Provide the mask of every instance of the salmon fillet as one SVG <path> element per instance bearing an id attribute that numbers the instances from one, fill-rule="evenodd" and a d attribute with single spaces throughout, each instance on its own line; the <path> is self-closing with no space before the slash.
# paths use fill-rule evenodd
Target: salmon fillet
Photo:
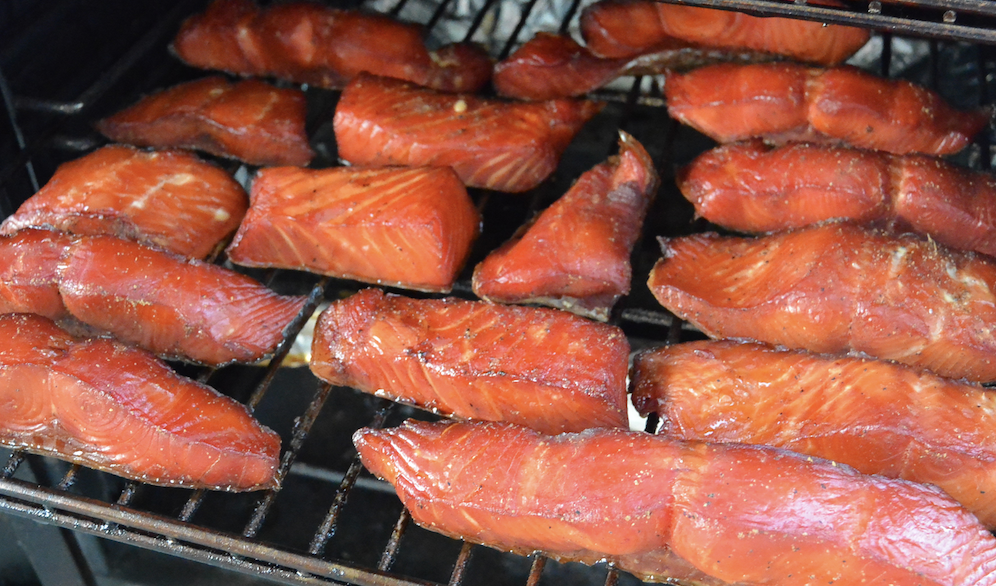
<path id="1" fill-rule="evenodd" d="M 865 44 L 870 36 L 869 31 L 859 28 L 786 18 L 772 17 L 760 18 L 732 11 L 677 5 L 644 0 L 603 0 L 585 8 L 580 19 L 581 33 L 587 46 L 595 55 L 608 58 L 631 57 L 664 48 L 689 45 L 730 50 L 746 49 L 788 57 L 794 60 L 825 65 L 835 65 L 843 62 Z M 838 6 L 836 2 L 813 2 L 819 4 Z"/>
<path id="2" fill-rule="evenodd" d="M 472 283 L 475 294 L 484 299 L 506 303 L 538 303 L 552 306 L 604 321 L 618 299 L 629 292 L 632 273 L 630 258 L 632 249 L 640 235 L 644 217 L 656 191 L 659 181 L 653 162 L 641 144 L 628 134 L 620 131 L 619 154 L 583 174 L 568 191 L 511 240 L 490 254 L 475 269 Z"/>
<path id="3" fill-rule="evenodd" d="M 252 0 L 214 0 L 203 13 L 192 16 L 184 22 L 172 45 L 174 52 L 185 62 L 195 67 L 220 70 L 243 76 L 268 76 L 333 89 L 341 88 L 362 71 L 402 79 L 443 91 L 476 92 L 490 80 L 492 61 L 484 49 L 472 43 L 449 44 L 431 52 L 425 47 L 421 26 L 396 21 L 387 16 L 352 10 L 340 10 L 309 2 L 286 2 L 260 9 Z"/>
<path id="4" fill-rule="evenodd" d="M 125 146 L 111 145 L 60 166 L 46 185 L 26 201 L 0 225 L 0 234 L 9 235 L 28 227 L 57 230 L 80 235 L 108 234 L 158 247 L 186 257 L 203 259 L 216 250 L 221 242 L 236 230 L 248 206 L 248 199 L 243 188 L 223 170 L 182 151 L 147 152 Z"/>
<path id="5" fill-rule="evenodd" d="M 822 69 L 787 63 L 742 65 L 722 64 L 702 68 L 688 73 L 667 75 L 665 91 L 670 116 L 722 143 L 758 137 L 775 144 L 797 141 L 840 143 L 898 154 L 920 153 L 934 155 L 952 154 L 961 150 L 988 124 L 991 113 L 985 109 L 962 111 L 954 109 L 936 93 L 907 81 L 882 79 L 851 66 Z"/>
<path id="6" fill-rule="evenodd" d="M 996 380 L 996 265 L 987 257 L 953 250 L 910 235 L 893 236 L 847 224 L 831 224 L 759 238 L 721 237 L 713 233 L 661 240 L 664 255 L 652 270 L 648 286 L 662 305 L 713 338 L 744 338 L 782 346 L 826 353 L 854 352 L 928 369 L 942 376 L 986 382 Z"/>
<path id="7" fill-rule="evenodd" d="M 333 304 L 319 317 L 312 346 L 311 370 L 323 380 L 462 419 L 468 418 L 514 422 L 552 433 L 598 427 L 627 425 L 626 379 L 628 367 L 629 344 L 621 330 L 556 310 L 507 306 L 453 299 L 417 300 L 368 289 Z"/>
<path id="8" fill-rule="evenodd" d="M 222 157 L 235 159 L 254 165 L 307 165 L 314 155 L 305 132 L 306 105 L 304 93 L 294 88 L 280 89 L 257 80 L 247 80 L 232 84 L 220 75 L 181 84 L 145 97 L 135 104 L 96 123 L 97 130 L 112 140 L 144 147 L 196 149 Z"/>
<path id="9" fill-rule="evenodd" d="M 641 352 L 634 362 L 631 384 L 634 405 L 642 414 L 657 413 L 663 422 L 663 433 L 681 439 L 770 445 L 847 464 L 863 472 L 936 485 L 975 514 L 986 527 L 996 527 L 996 395 L 979 386 L 951 380 L 889 362 L 863 358 L 822 355 L 733 341 L 700 341 Z"/>
<path id="10" fill-rule="evenodd" d="M 336 108 L 334 128 L 340 158 L 357 165 L 450 166 L 467 185 L 508 192 L 523 192 L 535 187 L 556 169 L 561 155 L 581 127 L 602 108 L 602 104 L 590 101 L 556 100 L 532 103 L 514 103 L 465 95 L 443 94 L 397 80 L 361 74 L 344 90 Z"/>
<path id="11" fill-rule="evenodd" d="M 181 376 L 147 352 L 106 339 L 76 340 L 42 316 L 26 314 L 0 315 L 0 444 L 76 463 L 142 482 L 164 486 L 236 491 L 274 488 L 280 450 L 280 437 L 254 420 L 245 407 L 211 388 Z"/>
<path id="12" fill-rule="evenodd" d="M 41 315 L 53 320 L 60 320 L 69 316 L 59 291 L 60 264 L 73 239 L 68 235 L 47 230 L 25 229 L 11 236 L 0 236 L 0 313 L 32 313 Z"/>
<path id="13" fill-rule="evenodd" d="M 252 205 L 227 252 L 233 262 L 246 266 L 287 268 L 411 289 L 448 292 L 466 260 L 479 231 L 481 220 L 460 179 L 449 168 L 345 168 L 310 170 L 287 167 L 260 170 L 252 184 Z"/>
<path id="14" fill-rule="evenodd" d="M 526 554 L 538 551 L 557 559 L 594 563 L 605 560 L 646 580 L 684 580 L 701 585 L 769 585 L 856 584 L 979 585 L 996 583 L 996 540 L 972 515 L 935 487 L 862 474 L 848 467 L 770 447 L 692 442 L 618 429 L 596 429 L 550 437 L 518 426 L 495 423 L 430 423 L 409 421 L 400 428 L 382 430 L 360 429 L 353 439 L 365 467 L 393 485 L 417 524 L 449 536 Z"/>

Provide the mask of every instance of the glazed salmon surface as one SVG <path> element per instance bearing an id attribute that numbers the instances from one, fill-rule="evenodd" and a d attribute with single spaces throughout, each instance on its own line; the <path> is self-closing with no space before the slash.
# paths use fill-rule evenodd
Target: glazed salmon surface
<path id="1" fill-rule="evenodd" d="M 631 384 L 634 404 L 642 414 L 657 413 L 663 422 L 662 433 L 681 439 L 770 445 L 847 464 L 863 472 L 936 485 L 968 508 L 988 527 L 996 527 L 996 395 L 982 387 L 940 377 L 886 361 L 816 354 L 735 341 L 698 341 L 641 352 L 635 360 Z"/>
<path id="2" fill-rule="evenodd" d="M 590 321 L 559 310 L 505 306 L 454 299 L 418 300 L 367 289 L 331 305 L 319 318 L 312 347 L 311 370 L 323 380 L 462 419 L 482 419 L 514 422 L 552 433 L 598 427 L 627 425 L 626 379 L 628 367 L 629 344 L 619 328 Z"/>
<path id="3" fill-rule="evenodd" d="M 253 165 L 307 165 L 314 156 L 305 133 L 306 101 L 300 89 L 280 89 L 257 80 L 246 80 L 234 84 L 219 75 L 174 86 L 147 96 L 135 104 L 97 123 L 97 129 L 112 140 L 144 147 L 197 149 L 222 157 L 237 159 Z"/>
<path id="4" fill-rule="evenodd" d="M 344 90 L 336 108 L 334 127 L 339 156 L 354 165 L 450 166 L 467 185 L 508 192 L 522 192 L 535 187 L 556 169 L 561 155 L 581 127 L 602 108 L 602 104 L 583 100 L 553 100 L 531 103 L 516 103 L 464 95 L 444 94 L 396 80 L 361 74 Z"/>
<path id="5" fill-rule="evenodd" d="M 49 320 L 29 313 L 0 315 L 0 331 L 4 346 L 0 351 L 0 444 L 74 462 L 138 481 L 159 485 L 239 491 L 273 488 L 280 450 L 280 437 L 254 420 L 242 405 L 204 385 L 178 375 L 151 354 L 107 339 L 75 340 Z"/>
<path id="6" fill-rule="evenodd" d="M 11 236 L 0 236 L 0 313 L 35 313 L 57 321 L 69 316 L 59 291 L 60 265 L 72 240 L 70 236 L 49 230 L 25 229 Z"/>
<path id="7" fill-rule="evenodd" d="M 707 585 L 915 584 L 922 585 L 979 585 L 996 583 L 996 540 L 965 510 L 935 487 L 860 474 L 849 467 L 768 447 L 690 442 L 616 429 L 597 429 L 549 437 L 514 425 L 491 423 L 427 423 L 410 421 L 400 428 L 381 430 L 360 429 L 353 437 L 362 461 L 371 472 L 393 484 L 416 523 L 454 537 L 522 553 L 539 551 L 558 559 L 593 563 L 604 560 L 647 580 L 679 579 Z"/>
<path id="8" fill-rule="evenodd" d="M 261 8 L 251 0 L 216 0 L 203 12 L 186 20 L 172 43 L 174 51 L 183 61 L 195 67 L 220 70 L 244 76 L 270 76 L 332 89 L 340 89 L 362 71 L 397 78 L 444 91 L 473 92 L 482 88 L 490 79 L 492 63 L 485 49 L 471 43 L 454 43 L 430 52 L 425 45 L 420 26 L 396 21 L 387 16 L 352 10 L 340 10 L 309 2 L 287 2 Z"/>
<path id="9" fill-rule="evenodd" d="M 815 68 L 789 63 L 722 64 L 701 68 L 688 73 L 668 75 L 664 89 L 671 117 L 722 143 L 758 137 L 775 144 L 796 141 L 840 143 L 898 154 L 920 153 L 934 155 L 952 154 L 961 150 L 988 124 L 990 113 L 986 110 L 960 111 L 949 105 L 936 93 L 907 81 L 882 79 L 854 67 Z"/>
<path id="10" fill-rule="evenodd" d="M 869 31 L 860 28 L 775 17 L 759 18 L 731 11 L 669 4 L 643 0 L 603 0 L 587 7 L 582 13 L 580 27 L 586 46 L 596 55 L 609 58 L 630 57 L 678 45 L 689 45 L 730 50 L 746 49 L 788 57 L 794 60 L 825 65 L 835 65 L 844 61 L 864 45 L 870 37 Z"/>
<path id="11" fill-rule="evenodd" d="M 641 144 L 628 134 L 620 131 L 620 153 L 583 174 L 567 193 L 555 202 L 521 232 L 478 264 L 473 275 L 474 293 L 484 299 L 506 303 L 542 303 L 605 321 L 612 307 L 619 298 L 629 292 L 632 273 L 630 258 L 632 248 L 640 237 L 643 219 L 660 183 L 653 162 Z"/>
<path id="12" fill-rule="evenodd" d="M 344 168 L 309 170 L 287 167 L 260 170 L 252 184 L 252 206 L 227 253 L 232 262 L 246 266 L 289 268 L 386 285 L 429 291 L 449 291 L 467 258 L 482 222 L 460 179 L 449 168 Z"/>
<path id="13" fill-rule="evenodd" d="M 192 258 L 204 258 L 216 250 L 220 242 L 236 230 L 248 206 L 248 198 L 243 188 L 223 170 L 183 151 L 148 152 L 121 145 L 111 145 L 60 166 L 45 186 L 21 205 L 17 211 L 0 225 L 0 234 L 8 235 L 28 227 L 52 229 L 80 235 L 108 234 L 158 247 Z"/>
<path id="14" fill-rule="evenodd" d="M 932 370 L 939 375 L 985 382 L 996 380 L 996 301 L 996 265 L 987 257 L 953 250 L 910 235 L 892 236 L 846 224 L 832 224 L 759 238 L 722 237 L 712 233 L 661 240 L 664 255 L 651 272 L 648 286 L 662 305 L 711 337 L 749 339 L 794 348 L 827 353 L 860 353 Z"/>

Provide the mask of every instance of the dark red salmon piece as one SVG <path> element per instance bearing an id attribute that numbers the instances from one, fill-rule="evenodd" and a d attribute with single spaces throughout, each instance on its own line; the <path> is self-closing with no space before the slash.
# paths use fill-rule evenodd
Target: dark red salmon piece
<path id="1" fill-rule="evenodd" d="M 396 21 L 384 15 L 330 8 L 317 3 L 303 2 L 280 3 L 261 9 L 251 0 L 215 0 L 204 13 L 195 15 L 185 21 L 173 42 L 173 49 L 182 60 L 196 67 L 219 70 L 243 76 L 270 76 L 332 89 L 340 89 L 362 71 L 406 80 L 442 91 L 475 92 L 487 84 L 491 75 L 492 61 L 484 49 L 472 43 L 449 44 L 433 51 L 426 48 L 421 27 Z"/>
<path id="2" fill-rule="evenodd" d="M 893 236 L 847 224 L 832 224 L 758 238 L 721 237 L 710 233 L 661 241 L 664 254 L 651 273 L 648 285 L 660 303 L 713 338 L 741 338 L 823 353 L 855 352 L 931 370 L 942 376 L 986 382 L 996 380 L 996 263 L 984 256 L 953 250 L 911 235 Z"/>
<path id="3" fill-rule="evenodd" d="M 453 299 L 437 300 L 416 300 L 368 289 L 331 305 L 319 318 L 312 347 L 311 370 L 321 379 L 458 418 L 509 421 L 552 433 L 598 427 L 627 425 L 626 388 L 629 345 L 621 330 L 556 310 L 507 306 Z"/>
<path id="4" fill-rule="evenodd" d="M 794 60 L 824 65 L 835 65 L 844 61 L 864 45 L 870 37 L 869 31 L 859 28 L 777 17 L 756 17 L 737 12 L 671 4 L 642 0 L 603 0 L 588 7 L 581 13 L 580 28 L 586 45 L 594 55 L 609 58 L 627 58 L 663 49 L 689 45 L 735 51 L 744 49 L 788 57 Z M 832 2 L 817 2 L 813 4 L 840 5 Z"/>
<path id="5" fill-rule="evenodd" d="M 59 292 L 60 264 L 72 240 L 68 235 L 46 230 L 25 229 L 12 236 L 0 236 L 0 313 L 35 313 L 57 321 L 69 316 Z"/>
<path id="6" fill-rule="evenodd" d="M 631 384 L 634 405 L 643 414 L 656 413 L 664 423 L 662 433 L 681 439 L 770 445 L 847 464 L 862 472 L 936 485 L 964 505 L 988 527 L 996 527 L 996 393 L 885 361 L 814 354 L 734 341 L 700 341 L 641 352 L 634 362 Z"/>
<path id="7" fill-rule="evenodd" d="M 555 202 L 514 238 L 486 257 L 475 269 L 472 283 L 475 294 L 484 299 L 506 303 L 542 303 L 605 321 L 615 301 L 629 292 L 632 273 L 630 258 L 633 246 L 640 235 L 644 217 L 656 191 L 659 181 L 653 162 L 640 143 L 624 132 L 620 132 L 620 153 L 583 174 L 565 195 Z"/>
<path id="8" fill-rule="evenodd" d="M 770 447 L 689 442 L 627 430 L 602 429 L 548 436 L 517 426 L 495 423 L 430 423 L 410 421 L 400 428 L 384 430 L 360 429 L 353 439 L 365 467 L 393 485 L 417 524 L 449 536 L 525 554 L 539 551 L 556 559 L 595 563 L 604 560 L 643 579 L 708 585 L 917 584 L 923 586 L 996 584 L 996 541 L 974 517 L 936 487 L 861 474 L 848 467 Z"/>
<path id="9" fill-rule="evenodd" d="M 561 155 L 581 127 L 602 108 L 602 104 L 583 100 L 554 100 L 531 103 L 513 103 L 464 95 L 444 94 L 392 79 L 361 74 L 345 89 L 336 108 L 334 126 L 339 156 L 352 164 L 363 165 L 448 166 L 453 168 L 466 185 L 510 192 L 527 191 L 540 183 L 556 169 Z"/>
<path id="10" fill-rule="evenodd" d="M 204 258 L 216 250 L 221 241 L 236 230 L 248 206 L 248 199 L 243 188 L 223 170 L 182 151 L 147 152 L 124 146 L 112 145 L 60 166 L 49 182 L 0 225 L 0 234 L 8 235 L 28 227 L 51 229 L 81 235 L 108 234 L 154 246 L 191 258 Z"/>
<path id="11" fill-rule="evenodd" d="M 247 80 L 232 84 L 220 75 L 181 84 L 145 97 L 135 104 L 97 123 L 96 127 L 102 134 L 115 141 L 144 147 L 196 149 L 222 157 L 237 159 L 253 165 L 307 165 L 314 155 L 305 132 L 306 104 L 304 94 L 298 89 L 279 89 L 257 80 Z"/>
<path id="12" fill-rule="evenodd" d="M 254 420 L 244 406 L 206 386 L 178 375 L 150 353 L 106 339 L 75 340 L 44 317 L 27 314 L 0 315 L 0 327 L 4 348 L 0 349 L 0 445 L 18 448 L 88 466 L 134 480 L 158 485 L 233 491 L 275 488 L 280 449 L 280 437 Z"/>
<path id="13" fill-rule="evenodd" d="M 286 167 L 260 170 L 252 184 L 252 206 L 227 252 L 233 262 L 247 266 L 297 269 L 373 283 L 427 291 L 449 291 L 464 263 L 479 231 L 481 219 L 462 182 L 451 169 L 438 167 L 412 168 L 341 168 L 310 170 Z"/>
<path id="14" fill-rule="evenodd" d="M 956 110 L 934 92 L 904 80 L 887 80 L 852 67 L 821 69 L 786 63 L 744 65 L 720 64 L 666 77 L 665 92 L 670 116 L 722 143 L 758 138 L 774 144 L 796 141 L 839 143 L 898 154 L 920 153 L 935 155 L 953 154 L 961 150 L 989 123 L 990 111 L 983 109 L 968 111 Z"/>
<path id="15" fill-rule="evenodd" d="M 120 340 L 136 344 L 163 356 L 187 359 L 207 364 L 219 365 L 235 361 L 254 362 L 273 352 L 281 340 L 283 330 L 301 310 L 306 298 L 278 295 L 251 278 L 218 266 L 179 257 L 117 238 L 99 237 L 80 237 L 70 248 L 60 275 L 59 289 L 65 304 L 72 316 L 85 323 L 112 333 Z"/>

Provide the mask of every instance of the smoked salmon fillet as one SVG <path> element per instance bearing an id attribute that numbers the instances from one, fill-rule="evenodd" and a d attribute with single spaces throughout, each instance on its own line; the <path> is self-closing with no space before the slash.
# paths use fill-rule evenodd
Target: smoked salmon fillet
<path id="1" fill-rule="evenodd" d="M 305 132 L 306 105 L 304 93 L 298 89 L 280 89 L 257 80 L 247 80 L 233 84 L 219 75 L 181 84 L 145 97 L 135 104 L 96 123 L 97 130 L 114 141 L 145 147 L 194 149 L 260 166 L 307 165 L 314 155 Z"/>
<path id="2" fill-rule="evenodd" d="M 599 429 L 549 436 L 517 426 L 497 423 L 430 423 L 409 421 L 400 428 L 381 430 L 361 429 L 352 436 L 363 463 L 371 472 L 393 484 L 416 523 L 449 536 L 524 554 L 539 552 L 557 559 L 592 563 L 606 561 L 643 579 L 714 586 L 848 584 L 979 586 L 996 583 L 996 540 L 974 517 L 936 487 L 863 474 L 848 467 L 770 447 L 690 442 L 621 429 Z"/>
<path id="3" fill-rule="evenodd" d="M 628 134 L 620 131 L 620 152 L 582 175 L 567 192 L 508 242 L 487 256 L 475 269 L 472 282 L 474 292 L 483 299 L 505 303 L 538 303 L 552 306 L 604 321 L 618 299 L 629 292 L 632 273 L 630 258 L 633 246 L 640 236 L 644 217 L 660 183 L 653 162 L 641 144 Z"/>
<path id="4" fill-rule="evenodd" d="M 79 235 L 109 234 L 165 249 L 186 257 L 203 259 L 218 249 L 219 244 L 237 229 L 248 206 L 248 197 L 240 185 L 223 170 L 185 152 L 172 150 L 148 152 L 121 145 L 111 145 L 60 166 L 46 185 L 21 205 L 17 211 L 0 225 L 0 234 L 7 235 L 29 227 L 57 230 Z"/>
<path id="5" fill-rule="evenodd" d="M 0 313 L 31 313 L 38 314 L 53 320 L 60 320 L 69 316 L 59 291 L 60 265 L 72 240 L 71 236 L 58 232 L 28 228 L 10 236 L 0 236 Z"/>
<path id="6" fill-rule="evenodd" d="M 369 289 L 332 304 L 319 318 L 313 341 L 310 369 L 323 380 L 462 419 L 506 420 L 552 433 L 598 427 L 627 425 L 626 379 L 628 368 L 629 343 L 620 329 L 557 310 L 508 306 L 454 299 L 417 300 Z"/>
<path id="7" fill-rule="evenodd" d="M 493 63 L 484 49 L 472 43 L 449 44 L 432 51 L 426 49 L 421 26 L 396 21 L 387 16 L 352 10 L 341 10 L 310 2 L 286 2 L 260 8 L 251 0 L 215 0 L 203 13 L 195 15 L 185 21 L 173 42 L 172 49 L 184 62 L 196 67 L 219 70 L 243 76 L 268 76 L 333 89 L 341 88 L 362 71 L 406 80 L 442 91 L 475 92 L 488 83 Z"/>
<path id="8" fill-rule="evenodd" d="M 349 167 L 315 170 L 286 167 L 260 170 L 252 184 L 252 205 L 227 252 L 232 262 L 246 266 L 296 269 L 379 284 L 420 290 L 448 292 L 469 255 L 482 221 L 462 182 L 451 169 L 439 167 L 408 168 L 390 167 L 365 168 Z"/>
<path id="9" fill-rule="evenodd" d="M 981 255 L 953 250 L 908 234 L 895 236 L 846 224 L 831 224 L 758 238 L 723 237 L 711 233 L 661 240 L 663 255 L 651 272 L 648 286 L 662 305 L 713 338 L 741 338 L 823 353 L 860 353 L 934 371 L 943 376 L 985 382 L 996 381 L 996 263 Z"/>
<path id="10" fill-rule="evenodd" d="M 147 483 L 165 486 L 235 491 L 275 488 L 280 451 L 280 436 L 257 422 L 242 405 L 204 385 L 177 374 L 150 353 L 106 339 L 76 340 L 44 317 L 28 314 L 5 314 L 0 321 L 0 445 L 54 457 Z"/>
<path id="11" fill-rule="evenodd" d="M 634 362 L 631 384 L 633 403 L 641 414 L 656 413 L 663 421 L 662 433 L 681 439 L 770 445 L 847 464 L 866 474 L 879 474 L 938 486 L 970 510 L 989 528 L 996 527 L 996 394 L 981 387 L 952 380 L 885 361 L 864 358 L 823 355 L 734 341 L 699 341 L 641 352 Z"/>
<path id="12" fill-rule="evenodd" d="M 875 222 L 902 229 L 909 228 L 946 245 L 996 256 L 996 181 L 990 173 L 972 171 L 935 158 L 921 155 L 895 156 L 873 151 L 804 144 L 793 144 L 769 150 L 756 141 L 722 146 L 702 154 L 679 174 L 678 183 L 682 193 L 695 207 L 697 215 L 726 228 L 743 232 L 769 232 L 803 227 L 829 220 L 849 220 L 859 223 Z"/>
<path id="13" fill-rule="evenodd" d="M 581 127 L 603 107 L 601 103 L 582 100 L 554 100 L 530 103 L 514 103 L 465 95 L 444 94 L 392 79 L 361 74 L 343 91 L 334 115 L 334 129 L 340 158 L 356 165 L 450 166 L 466 185 L 508 192 L 523 192 L 535 187 L 556 169 L 561 155 Z"/>
<path id="14" fill-rule="evenodd" d="M 758 138 L 774 144 L 789 142 L 815 142 L 840 143 L 898 154 L 919 153 L 933 155 L 944 155 L 959 152 L 989 123 L 991 112 L 985 109 L 963 111 L 953 108 L 936 93 L 908 81 L 883 79 L 853 67 L 815 68 L 790 63 L 745 64 L 719 64 L 684 73 L 673 73 L 667 76 L 664 91 L 671 117 L 722 143 Z"/>
<path id="15" fill-rule="evenodd" d="M 608 58 L 624 58 L 665 49 L 688 45 L 733 51 L 748 50 L 787 57 L 794 60 L 823 65 L 835 65 L 844 61 L 864 45 L 870 37 L 869 31 L 860 28 L 778 17 L 756 17 L 733 11 L 686 6 L 643 0 L 602 0 L 587 7 L 582 13 L 580 21 L 581 33 L 587 46 L 595 55 Z M 831 2 L 816 2 L 815 4 L 839 5 Z"/>

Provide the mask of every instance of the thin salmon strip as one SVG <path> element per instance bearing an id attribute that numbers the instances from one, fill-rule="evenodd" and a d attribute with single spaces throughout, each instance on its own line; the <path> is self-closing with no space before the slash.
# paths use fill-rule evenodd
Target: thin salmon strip
<path id="1" fill-rule="evenodd" d="M 713 338 L 741 338 L 823 353 L 860 353 L 930 370 L 942 376 L 985 382 L 996 380 L 996 268 L 993 261 L 980 255 L 953 250 L 908 234 L 896 236 L 847 224 L 832 224 L 758 238 L 722 237 L 712 233 L 661 240 L 664 255 L 652 270 L 648 284 L 655 297 L 665 307 Z"/>
<path id="2" fill-rule="evenodd" d="M 933 155 L 953 154 L 963 149 L 989 122 L 991 111 L 984 109 L 963 111 L 953 108 L 936 93 L 907 81 L 882 79 L 853 67 L 813 68 L 798 64 L 772 63 L 747 65 L 721 64 L 667 76 L 665 91 L 670 116 L 723 144 L 757 137 L 774 144 L 796 141 L 839 143 L 898 154 L 919 153 Z"/>
<path id="3" fill-rule="evenodd" d="M 996 394 L 975 385 L 963 383 L 885 361 L 815 354 L 735 341 L 700 341 L 640 352 L 634 363 L 631 385 L 634 405 L 642 414 L 657 413 L 663 422 L 663 433 L 681 439 L 770 445 L 847 464 L 866 474 L 876 474 L 936 485 L 975 514 L 986 527 L 996 527 Z"/>
<path id="4" fill-rule="evenodd" d="M 628 367 L 629 344 L 619 328 L 590 321 L 559 310 L 506 306 L 454 299 L 418 300 L 368 289 L 333 304 L 318 319 L 312 349 L 311 369 L 319 378 L 336 385 L 342 385 L 458 418 L 509 421 L 552 433 L 598 427 L 627 425 L 626 379 Z"/>
<path id="5" fill-rule="evenodd" d="M 178 85 L 147 96 L 135 104 L 96 123 L 97 130 L 112 140 L 143 147 L 196 149 L 222 157 L 235 159 L 254 165 L 307 165 L 314 155 L 305 132 L 306 103 L 304 93 L 297 89 L 280 89 L 257 80 L 247 80 L 233 84 L 219 75 Z"/>
<path id="6" fill-rule="evenodd" d="M 354 10 L 340 10 L 309 2 L 286 2 L 260 8 L 251 0 L 215 0 L 205 11 L 186 20 L 172 43 L 173 51 L 185 62 L 196 67 L 219 70 L 243 76 L 268 76 L 333 89 L 341 88 L 362 71 L 402 79 L 444 91 L 474 92 L 485 86 L 491 77 L 492 61 L 484 49 L 472 43 L 451 43 L 432 51 L 426 49 L 421 26 L 396 21 L 387 16 Z"/>
<path id="7" fill-rule="evenodd" d="M 632 270 L 630 259 L 632 249 L 640 235 L 644 217 L 657 189 L 659 180 L 652 161 L 641 144 L 628 134 L 620 132 L 620 153 L 582 175 L 566 194 L 556 201 L 515 237 L 485 258 L 475 269 L 472 283 L 475 294 L 484 299 L 506 303 L 538 303 L 552 306 L 604 321 L 608 319 L 610 310 L 620 297 L 629 293 Z"/>
<path id="8" fill-rule="evenodd" d="M 57 321 L 69 316 L 59 291 L 60 265 L 72 240 L 68 235 L 47 230 L 25 229 L 10 237 L 0 236 L 0 313 L 35 313 Z"/>
<path id="9" fill-rule="evenodd" d="M 540 552 L 562 561 L 608 562 L 643 579 L 717 586 L 726 585 L 900 584 L 978 586 L 996 583 L 996 540 L 974 517 L 936 487 L 861 474 L 848 467 L 770 447 L 692 442 L 618 429 L 601 429 L 550 436 L 516 426 L 496 423 L 430 423 L 409 421 L 400 428 L 382 430 L 360 429 L 353 439 L 365 467 L 393 485 L 417 524 L 449 536 L 525 554 Z"/>
<path id="10" fill-rule="evenodd" d="M 602 104 L 583 100 L 554 100 L 531 103 L 514 103 L 465 95 L 444 94 L 392 79 L 361 74 L 344 91 L 335 110 L 334 127 L 339 157 L 355 165 L 450 166 L 466 185 L 508 192 L 523 192 L 535 187 L 556 169 L 561 155 L 580 128 L 602 108 Z"/>
<path id="11" fill-rule="evenodd" d="M 467 259 L 482 222 L 461 181 L 451 169 L 438 167 L 412 168 L 341 168 L 310 170 L 286 167 L 260 170 L 253 181 L 251 207 L 227 253 L 232 262 L 245 266 L 289 268 L 384 285 L 427 291 L 448 292 Z"/>
<path id="12" fill-rule="evenodd" d="M 26 201 L 0 225 L 0 234 L 9 235 L 28 227 L 57 230 L 79 235 L 108 234 L 162 248 L 183 256 L 202 259 L 218 249 L 221 242 L 236 230 L 248 206 L 248 197 L 240 185 L 223 170 L 183 151 L 148 152 L 121 145 L 111 145 L 60 166 L 46 185 Z"/>
<path id="13" fill-rule="evenodd" d="M 735 51 L 746 49 L 790 58 L 794 60 L 823 65 L 835 65 L 844 61 L 864 45 L 870 37 L 869 31 L 860 28 L 778 17 L 756 17 L 732 11 L 679 5 L 643 0 L 603 0 L 585 8 L 580 19 L 581 33 L 587 46 L 595 55 L 608 58 L 625 58 L 663 49 L 689 45 Z M 836 2 L 813 2 L 819 4 L 838 6 Z"/>
<path id="14" fill-rule="evenodd" d="M 62 459 L 142 482 L 164 486 L 239 491 L 273 488 L 280 454 L 280 437 L 254 420 L 244 406 L 206 386 L 179 375 L 150 353 L 106 339 L 76 340 L 45 318 L 29 314 L 6 314 L 0 317 L 0 444 Z"/>

